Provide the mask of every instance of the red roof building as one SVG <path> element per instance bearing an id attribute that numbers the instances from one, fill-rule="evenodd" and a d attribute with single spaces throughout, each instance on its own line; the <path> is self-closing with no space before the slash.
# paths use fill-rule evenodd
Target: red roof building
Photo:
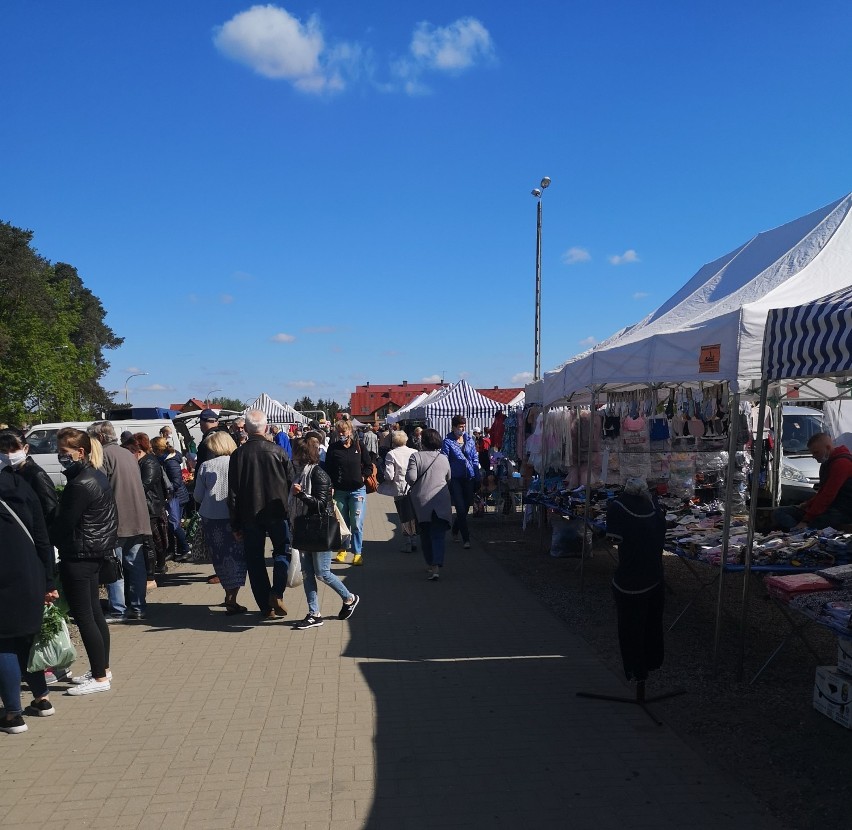
<path id="1" fill-rule="evenodd" d="M 186 412 L 198 410 L 201 410 L 207 407 L 206 403 L 197 399 L 192 398 L 182 404 L 178 403 L 171 404 L 169 408 L 175 410 L 182 412 Z"/>
<path id="2" fill-rule="evenodd" d="M 514 388 L 500 388 L 495 386 L 491 388 L 476 389 L 480 394 L 504 405 L 508 405 L 514 401 L 519 395 L 525 391 L 524 387 Z"/>
<path id="3" fill-rule="evenodd" d="M 422 393 L 429 392 L 447 385 L 439 383 L 417 383 L 409 384 L 406 380 L 399 384 L 385 384 L 373 385 L 369 383 L 361 386 L 357 386 L 355 391 L 350 398 L 350 411 L 354 418 L 371 420 L 375 422 L 380 422 L 389 414 L 396 411 L 409 403 Z"/>

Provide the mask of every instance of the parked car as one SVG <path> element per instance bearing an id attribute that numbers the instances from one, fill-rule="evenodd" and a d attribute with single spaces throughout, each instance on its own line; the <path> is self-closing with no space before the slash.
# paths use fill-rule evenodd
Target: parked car
<path id="1" fill-rule="evenodd" d="M 824 415 L 821 410 L 811 407 L 799 405 L 783 405 L 782 410 L 782 431 L 779 475 L 781 484 L 781 502 L 793 504 L 800 503 L 814 495 L 814 487 L 819 481 L 819 464 L 812 456 L 807 447 L 807 443 L 812 435 L 825 431 Z"/>

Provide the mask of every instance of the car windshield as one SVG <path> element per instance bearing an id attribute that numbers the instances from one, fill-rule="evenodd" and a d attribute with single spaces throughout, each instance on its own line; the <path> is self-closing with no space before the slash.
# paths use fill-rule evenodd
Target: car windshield
<path id="1" fill-rule="evenodd" d="M 53 454 L 57 453 L 57 442 L 56 437 L 59 429 L 40 429 L 36 428 L 29 432 L 27 436 L 27 441 L 29 445 L 31 454 Z"/>
<path id="2" fill-rule="evenodd" d="M 809 454 L 807 443 L 811 436 L 823 431 L 823 420 L 821 416 L 814 414 L 783 414 L 782 448 L 785 455 Z"/>

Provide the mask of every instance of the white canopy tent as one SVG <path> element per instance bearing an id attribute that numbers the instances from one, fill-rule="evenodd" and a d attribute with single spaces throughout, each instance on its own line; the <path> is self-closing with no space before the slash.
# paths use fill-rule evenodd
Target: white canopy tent
<path id="1" fill-rule="evenodd" d="M 652 314 L 543 377 L 540 397 L 545 405 L 588 394 L 594 387 L 621 389 L 661 383 L 730 382 L 732 392 L 743 392 L 759 379 L 764 327 L 770 309 L 804 304 L 849 285 L 852 275 L 852 193 L 836 202 L 775 229 L 760 234 L 719 259 L 704 266 L 680 290 Z"/>
<path id="2" fill-rule="evenodd" d="M 245 412 L 249 409 L 258 409 L 262 411 L 266 414 L 269 423 L 280 424 L 306 424 L 310 420 L 287 404 L 283 404 L 267 395 L 266 393 L 262 393 L 256 400 L 247 406 Z"/>
<path id="3" fill-rule="evenodd" d="M 419 405 L 427 398 L 429 393 L 423 392 L 419 394 L 407 404 L 395 412 L 388 415 L 385 420 L 389 423 L 396 423 L 403 420 L 407 420 L 410 412 Z"/>

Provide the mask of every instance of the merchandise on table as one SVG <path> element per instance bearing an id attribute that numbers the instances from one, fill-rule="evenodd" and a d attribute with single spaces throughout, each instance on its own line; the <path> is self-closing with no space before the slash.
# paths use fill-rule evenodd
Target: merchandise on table
<path id="1" fill-rule="evenodd" d="M 816 673 L 813 696 L 813 707 L 817 710 L 848 729 L 852 727 L 852 678 L 837 671 L 837 667 L 831 666 L 821 666 L 816 668 Z"/>

